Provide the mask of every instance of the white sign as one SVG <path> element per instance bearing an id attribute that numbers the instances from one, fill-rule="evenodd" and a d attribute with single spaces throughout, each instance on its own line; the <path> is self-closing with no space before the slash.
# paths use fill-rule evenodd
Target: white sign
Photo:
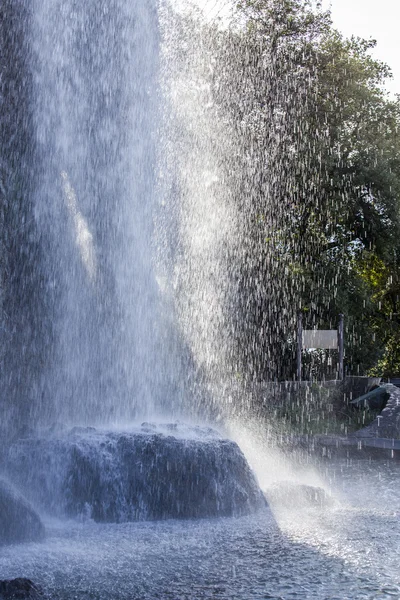
<path id="1" fill-rule="evenodd" d="M 302 341 L 302 347 L 306 349 L 314 348 L 319 349 L 338 349 L 338 330 L 303 330 Z"/>

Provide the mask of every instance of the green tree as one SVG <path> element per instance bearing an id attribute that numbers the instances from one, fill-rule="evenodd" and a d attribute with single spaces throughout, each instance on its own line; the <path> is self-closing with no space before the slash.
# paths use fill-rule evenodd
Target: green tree
<path id="1" fill-rule="evenodd" d="M 245 0 L 239 4 L 241 28 L 216 34 L 217 58 L 214 79 L 214 94 L 222 115 L 234 124 L 238 149 L 234 167 L 227 175 L 234 190 L 243 221 L 236 321 L 235 326 L 242 369 L 252 377 L 289 378 L 294 374 L 294 333 L 297 311 L 303 309 L 306 327 L 335 327 L 340 313 L 347 315 L 347 372 L 365 374 L 371 367 L 378 374 L 393 374 L 399 366 L 398 319 L 400 169 L 398 136 L 400 109 L 399 101 L 390 99 L 382 87 L 391 70 L 369 54 L 376 42 L 354 38 L 346 40 L 332 28 L 328 13 L 314 10 L 309 2 L 301 0 Z M 372 281 L 372 263 L 377 271 L 377 280 Z"/>

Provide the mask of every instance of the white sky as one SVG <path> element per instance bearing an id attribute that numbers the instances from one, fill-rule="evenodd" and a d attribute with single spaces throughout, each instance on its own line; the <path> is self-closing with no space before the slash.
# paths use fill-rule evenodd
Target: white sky
<path id="1" fill-rule="evenodd" d="M 374 38 L 377 42 L 377 46 L 373 53 L 374 57 L 387 63 L 392 69 L 394 78 L 386 84 L 387 89 L 393 93 L 400 93 L 400 0 L 325 0 L 324 7 L 331 5 L 332 16 L 335 27 L 347 37 L 354 35 L 366 38 Z"/>

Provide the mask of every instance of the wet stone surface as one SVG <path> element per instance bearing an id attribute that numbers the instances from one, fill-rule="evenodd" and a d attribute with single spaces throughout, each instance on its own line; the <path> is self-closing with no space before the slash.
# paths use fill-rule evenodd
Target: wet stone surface
<path id="1" fill-rule="evenodd" d="M 42 596 L 41 591 L 31 580 L 24 578 L 15 578 L 17 579 L 0 581 L 0 600 L 38 600 Z"/>
<path id="2" fill-rule="evenodd" d="M 315 486 L 294 483 L 289 481 L 283 481 L 272 486 L 265 491 L 266 499 L 275 506 L 293 508 L 312 507 L 323 508 L 332 507 L 335 503 L 334 499 L 323 489 Z"/>
<path id="3" fill-rule="evenodd" d="M 106 432 L 76 428 L 63 437 L 22 440 L 11 447 L 7 461 L 8 472 L 26 491 L 31 499 L 49 513 L 60 516 L 88 516 L 99 522 L 118 522 L 175 518 L 201 518 L 213 516 L 241 516 L 266 507 L 266 502 L 246 459 L 236 443 L 219 437 L 213 430 L 196 428 L 182 428 L 174 424 L 155 430 L 147 425 L 138 432 Z"/>

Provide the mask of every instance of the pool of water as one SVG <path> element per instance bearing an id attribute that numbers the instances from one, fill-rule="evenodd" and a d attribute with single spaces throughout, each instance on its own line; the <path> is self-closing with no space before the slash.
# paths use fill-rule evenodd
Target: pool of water
<path id="1" fill-rule="evenodd" d="M 219 519 L 120 524 L 97 524 L 91 521 L 47 521 L 47 538 L 44 543 L 19 545 L 0 549 L 0 578 L 28 577 L 42 586 L 45 597 L 54 599 L 165 600 L 223 599 L 227 600 L 290 599 L 352 600 L 361 599 L 400 598 L 400 573 L 398 556 L 400 547 L 400 465 L 396 461 L 333 461 L 320 466 L 320 476 L 337 500 L 334 506 L 324 509 L 307 506 L 277 507 L 250 517 Z"/>

